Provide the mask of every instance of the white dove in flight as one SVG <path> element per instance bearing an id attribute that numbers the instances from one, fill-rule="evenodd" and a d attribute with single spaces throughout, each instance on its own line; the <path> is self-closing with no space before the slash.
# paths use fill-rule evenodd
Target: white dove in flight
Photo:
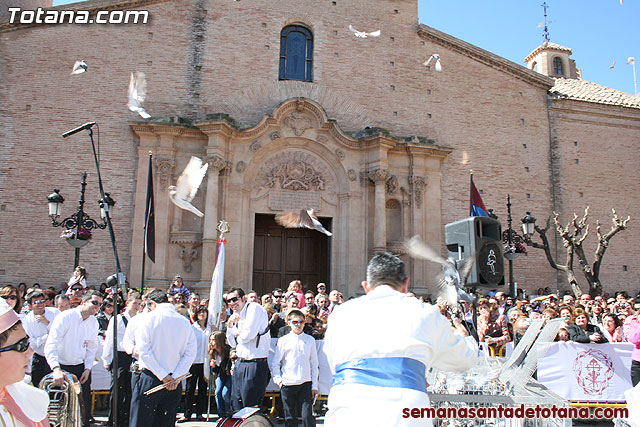
<path id="1" fill-rule="evenodd" d="M 428 66 L 430 65 L 432 60 L 435 60 L 435 71 L 440 72 L 442 71 L 442 69 L 440 61 L 440 55 L 438 54 L 432 54 L 428 59 L 428 60 L 423 63 L 424 66 Z"/>
<path id="2" fill-rule="evenodd" d="M 474 262 L 475 256 L 472 255 L 460 261 L 456 261 L 449 259 L 445 259 L 439 255 L 430 247 L 423 242 L 418 236 L 414 236 L 405 244 L 411 257 L 418 258 L 441 264 L 443 271 L 439 283 L 442 295 L 451 305 L 456 306 L 459 299 L 469 302 L 473 302 L 473 298 L 466 293 L 463 289 Z"/>
<path id="3" fill-rule="evenodd" d="M 315 214 L 313 209 L 305 210 L 304 209 L 299 211 L 276 215 L 275 218 L 276 222 L 286 228 L 307 228 L 321 232 L 328 236 L 332 236 L 332 233 L 325 229 L 320 222 Z"/>
<path id="4" fill-rule="evenodd" d="M 78 61 L 76 61 L 73 67 L 71 74 L 72 75 L 80 74 L 86 72 L 88 68 L 87 64 L 82 60 Z"/>
<path id="5" fill-rule="evenodd" d="M 380 30 L 368 33 L 366 32 L 356 30 L 352 25 L 349 25 L 349 30 L 353 32 L 355 36 L 359 38 L 376 37 L 380 36 L 381 32 Z"/>
<path id="6" fill-rule="evenodd" d="M 136 72 L 131 74 L 130 82 L 128 92 L 128 108 L 132 111 L 138 113 L 142 118 L 147 119 L 151 117 L 142 106 L 146 96 L 146 89 L 147 85 L 145 75 L 143 72 Z"/>
<path id="7" fill-rule="evenodd" d="M 204 214 L 191 204 L 208 168 L 208 163 L 202 164 L 201 159 L 192 156 L 189 162 L 178 179 L 175 186 L 168 186 L 169 197 L 175 205 L 182 209 L 190 211 L 200 217 Z"/>

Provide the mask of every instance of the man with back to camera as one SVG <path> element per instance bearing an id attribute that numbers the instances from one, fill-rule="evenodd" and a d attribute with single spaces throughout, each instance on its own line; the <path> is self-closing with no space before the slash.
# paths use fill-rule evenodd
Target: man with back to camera
<path id="1" fill-rule="evenodd" d="M 244 292 L 241 288 L 231 288 L 226 296 L 226 302 L 233 311 L 227 322 L 227 340 L 229 345 L 234 348 L 238 357 L 234 367 L 232 383 L 231 403 L 234 411 L 251 406 L 260 405 L 270 378 L 269 368 L 267 360 L 270 347 L 270 340 L 268 314 L 264 308 L 257 303 L 247 302 Z"/>
<path id="2" fill-rule="evenodd" d="M 150 312 L 143 316 L 140 324 L 135 327 L 134 345 L 138 352 L 141 372 L 133 385 L 129 426 L 134 427 L 146 427 L 150 426 L 163 427 L 175 426 L 177 408 L 182 394 L 181 383 L 175 379 L 188 373 L 196 354 L 196 342 L 192 327 L 188 319 L 177 312 L 173 304 L 169 303 L 167 295 L 161 290 L 154 290 L 147 295 L 147 302 Z M 165 389 L 146 395 L 146 392 L 161 384 L 165 384 Z"/>
<path id="3" fill-rule="evenodd" d="M 422 408 L 430 406 L 426 389 L 426 372 L 432 367 L 448 371 L 464 371 L 475 365 L 477 357 L 477 345 L 473 339 L 454 334 L 448 320 L 441 315 L 437 307 L 421 303 L 418 299 L 407 297 L 408 281 L 404 264 L 398 256 L 388 252 L 372 256 L 367 268 L 367 280 L 361 283 L 366 295 L 336 307 L 329 317 L 324 349 L 328 357 L 330 366 L 335 373 L 328 401 L 329 408 L 325 420 L 325 426 L 365 425 L 370 426 L 432 426 L 431 420 L 424 418 L 411 418 L 403 409 Z"/>

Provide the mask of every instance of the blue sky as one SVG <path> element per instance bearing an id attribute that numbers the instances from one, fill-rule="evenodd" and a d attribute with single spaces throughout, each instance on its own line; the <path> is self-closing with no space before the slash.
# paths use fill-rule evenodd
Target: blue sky
<path id="1" fill-rule="evenodd" d="M 572 57 L 582 72 L 583 79 L 629 93 L 634 94 L 633 68 L 626 63 L 629 56 L 637 58 L 636 72 L 640 80 L 640 0 L 625 0 L 622 5 L 619 0 L 547 0 L 550 41 L 571 48 L 573 52 Z M 522 65 L 525 57 L 543 41 L 542 30 L 538 25 L 543 19 L 542 0 L 418 0 L 419 18 L 420 22 Z M 70 3 L 75 1 L 53 0 L 54 5 Z M 615 60 L 616 64 L 612 70 L 608 69 Z"/>

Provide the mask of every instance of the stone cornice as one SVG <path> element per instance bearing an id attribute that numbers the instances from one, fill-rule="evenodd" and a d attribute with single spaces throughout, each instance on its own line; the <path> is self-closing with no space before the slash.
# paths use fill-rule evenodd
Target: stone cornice
<path id="1" fill-rule="evenodd" d="M 554 85 L 553 79 L 536 72 L 471 44 L 423 24 L 420 24 L 418 28 L 418 35 L 423 38 L 431 40 L 447 48 L 467 56 L 479 62 L 501 71 L 509 74 L 519 79 L 548 90 Z"/>
<path id="2" fill-rule="evenodd" d="M 130 127 L 135 134 L 139 136 L 152 134 L 155 135 L 167 134 L 198 138 L 205 138 L 206 136 L 203 132 L 198 129 L 187 127 L 180 125 L 172 125 L 151 122 L 147 123 L 130 123 Z"/>

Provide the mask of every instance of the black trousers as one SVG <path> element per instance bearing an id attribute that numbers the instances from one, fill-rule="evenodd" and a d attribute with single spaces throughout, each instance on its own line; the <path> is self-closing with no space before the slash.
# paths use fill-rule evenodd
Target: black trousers
<path id="1" fill-rule="evenodd" d="M 192 365 L 189 372 L 193 375 L 187 379 L 184 417 L 189 418 L 194 413 L 193 408 L 195 399 L 195 413 L 197 417 L 206 412 L 207 396 L 207 383 L 204 376 L 204 370 L 203 372 L 204 364 L 202 363 Z M 195 398 L 196 384 L 198 391 L 198 395 L 197 399 Z"/>
<path id="2" fill-rule="evenodd" d="M 295 427 L 299 425 L 298 420 L 298 414 L 302 415 L 302 427 L 316 427 L 315 419 L 313 416 L 312 383 L 310 381 L 299 385 L 285 386 L 281 386 L 281 394 L 283 405 L 286 427 Z"/>
<path id="3" fill-rule="evenodd" d="M 265 391 L 270 379 L 270 374 L 267 359 L 244 360 L 237 359 L 233 373 L 231 399 L 232 409 L 235 411 L 242 409 L 243 407 L 260 406 L 264 397 Z"/>
<path id="4" fill-rule="evenodd" d="M 631 373 L 632 385 L 635 387 L 639 382 L 640 384 L 640 362 L 638 361 L 632 360 L 631 369 Z"/>
<path id="5" fill-rule="evenodd" d="M 180 383 L 175 390 L 171 391 L 164 389 L 149 395 L 144 395 L 144 392 L 163 383 L 150 371 L 145 368 L 139 375 L 132 394 L 131 406 L 129 422 L 129 427 L 175 427 L 177 408 L 180 402 L 182 391 L 182 387 Z"/>
<path id="6" fill-rule="evenodd" d="M 118 383 L 118 426 L 123 426 L 125 427 L 129 425 L 129 416 L 131 400 L 131 376 L 130 367 L 133 360 L 131 356 L 125 352 L 118 352 L 118 365 L 117 369 Z M 113 399 L 113 376 L 112 374 L 110 388 L 112 391 L 110 394 L 109 403 L 109 424 L 113 425 L 113 407 L 114 403 Z M 111 368 L 113 371 L 113 366 Z"/>
<path id="7" fill-rule="evenodd" d="M 46 358 L 35 353 L 34 353 L 32 358 L 31 367 L 31 373 L 32 383 L 34 387 L 38 387 L 41 380 L 48 374 L 52 372 L 51 368 L 46 361 Z"/>
<path id="8" fill-rule="evenodd" d="M 81 385 L 82 394 L 83 412 L 83 427 L 90 427 L 89 421 L 91 417 L 91 374 L 90 373 L 87 381 Z M 84 364 L 72 365 L 62 365 L 61 363 L 60 367 L 62 370 L 70 373 L 76 376 L 79 382 L 81 376 L 85 369 Z"/>

